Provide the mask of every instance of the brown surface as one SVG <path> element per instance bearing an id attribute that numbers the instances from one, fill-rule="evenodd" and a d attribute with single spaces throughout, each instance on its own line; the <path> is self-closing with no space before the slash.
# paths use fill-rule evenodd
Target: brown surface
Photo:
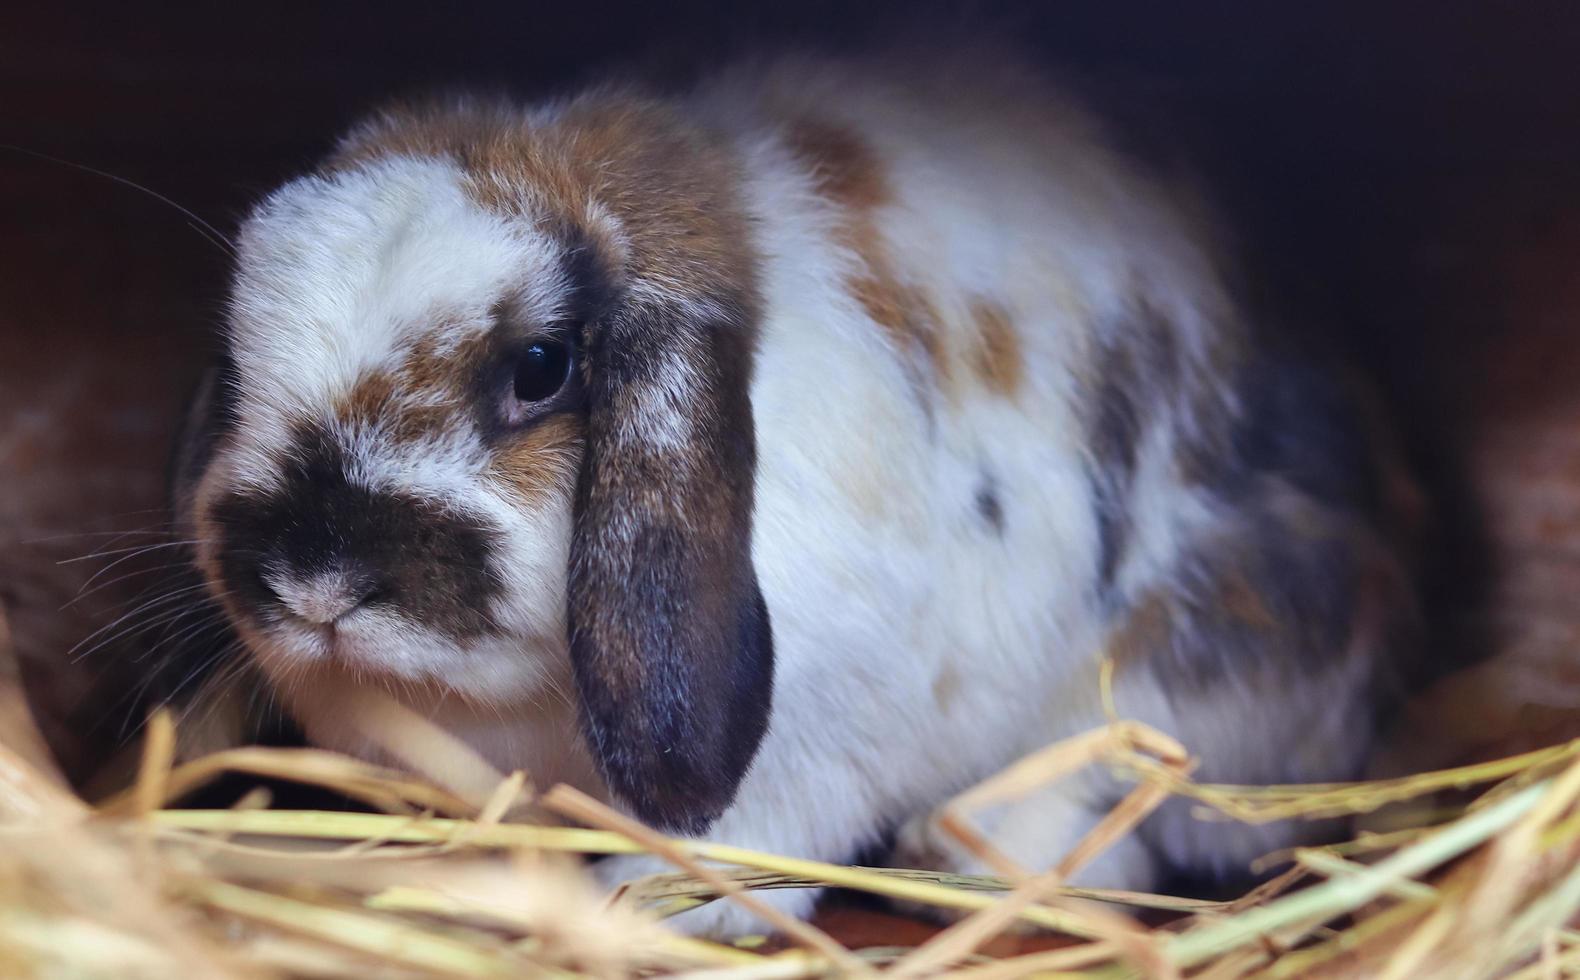
<path id="1" fill-rule="evenodd" d="M 836 900 L 820 911 L 813 922 L 850 948 L 857 949 L 884 946 L 906 947 L 919 945 L 938 933 L 941 927 L 866 908 L 842 904 Z M 997 937 L 981 948 L 979 952 L 998 957 L 1003 957 L 1042 951 L 1069 944 L 1069 940 L 1055 936 L 1006 934 Z"/>
<path id="2" fill-rule="evenodd" d="M 1425 17 L 1406 4 L 1294 14 L 1284 5 L 1121 5 L 1038 5 L 1021 37 L 1098 79 L 1123 104 L 1163 108 L 1234 209 L 1266 274 L 1257 281 L 1323 318 L 1334 338 L 1376 371 L 1417 426 L 1411 444 L 1465 465 L 1490 537 L 1493 602 L 1448 609 L 1444 639 L 1500 650 L 1499 659 L 1434 694 L 1439 711 L 1414 723 L 1427 761 L 1484 753 L 1517 740 L 1578 733 L 1580 608 L 1580 221 L 1580 88 L 1574 81 L 1580 14 L 1568 5 L 1520 4 L 1485 17 L 1483 5 L 1434 5 Z M 819 1 L 709 17 L 727 4 L 622 5 L 601 1 L 564 9 L 528 4 L 354 10 L 338 5 L 270 5 L 241 14 L 206 5 L 181 12 L 13 4 L 0 15 L 0 139 L 95 166 L 169 194 L 224 229 L 256 194 L 303 166 L 354 113 L 391 93 L 474 79 L 530 87 L 639 50 L 673 62 L 710 61 L 743 22 L 830 37 L 845 33 L 841 4 Z M 75 773 L 103 754 L 116 726 L 92 730 L 66 721 L 88 675 L 119 667 L 121 691 L 140 673 L 134 650 L 111 645 L 73 667 L 64 652 L 126 606 L 135 578 L 58 611 L 102 561 L 55 565 L 95 548 L 95 533 L 159 523 L 166 446 L 222 305 L 226 256 L 169 207 L 114 183 L 0 151 L 0 589 L 20 657 L 32 668 L 41 722 Z M 912 927 L 847 908 L 825 920 L 846 939 L 909 942 Z"/>
<path id="3" fill-rule="evenodd" d="M 1580 736 L 1580 212 L 1570 203 L 1532 223 L 1529 235 L 1497 243 L 1487 251 L 1494 273 L 1507 288 L 1476 313 L 1518 328 L 1510 337 L 1490 336 L 1466 350 L 1453 368 L 1462 380 L 1465 459 L 1486 525 L 1491 574 L 1485 599 L 1467 610 L 1460 627 L 1489 647 L 1491 659 L 1449 677 L 1412 703 L 1390 767 L 1397 770 L 1447 766 L 1510 754 Z"/>

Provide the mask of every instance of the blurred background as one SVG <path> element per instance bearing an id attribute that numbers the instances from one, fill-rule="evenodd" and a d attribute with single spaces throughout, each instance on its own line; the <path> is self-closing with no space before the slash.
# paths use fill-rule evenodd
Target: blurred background
<path id="1" fill-rule="evenodd" d="M 1580 734 L 1580 190 L 1580 5 L 1561 3 L 1000 3 L 537 2 L 470 4 L 9 4 L 0 14 L 0 142 L 92 167 L 170 198 L 228 234 L 251 201 L 308 165 L 351 120 L 390 96 L 457 86 L 539 94 L 633 61 L 681 76 L 766 44 L 852 49 L 932 19 L 945 30 L 1006 32 L 1115 117 L 1133 146 L 1198 175 L 1226 211 L 1265 309 L 1340 346 L 1381 382 L 1419 463 L 1441 497 L 1447 544 L 1435 562 L 1435 656 L 1446 664 L 1484 658 L 1417 699 L 1401 751 L 1412 763 L 1438 765 Z M 174 207 L 113 181 L 8 149 L 0 152 L 0 610 L 39 722 L 68 772 L 81 777 L 117 743 L 120 725 L 99 723 L 146 668 L 133 642 L 112 642 L 76 663 L 66 652 L 126 611 L 140 579 L 110 580 L 160 563 L 147 555 L 96 580 L 103 588 L 61 610 L 110 559 L 73 562 L 119 531 L 161 523 L 167 446 L 222 309 L 228 257 Z"/>

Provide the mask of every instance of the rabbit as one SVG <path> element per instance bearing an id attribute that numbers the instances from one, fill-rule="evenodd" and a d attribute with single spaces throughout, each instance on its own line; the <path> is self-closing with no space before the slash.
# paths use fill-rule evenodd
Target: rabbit
<path id="1" fill-rule="evenodd" d="M 837 863 L 889 846 L 894 863 L 961 873 L 990 870 L 932 828 L 929 811 L 1028 752 L 1105 722 L 1100 670 L 1111 661 L 1114 710 L 1177 737 L 1200 761 L 1198 778 L 1243 783 L 1339 781 L 1361 772 L 1413 631 L 1414 569 L 1396 517 L 1411 481 L 1339 369 L 1304 354 L 1238 300 L 1236 268 L 1200 194 L 1162 179 L 1123 151 L 1098 118 L 1012 57 L 847 59 L 790 56 L 745 62 L 676 93 L 615 81 L 534 105 L 465 97 L 395 105 L 355 126 L 316 169 L 269 194 L 242 222 L 222 353 L 196 402 L 179 454 L 176 508 L 198 542 L 193 561 L 257 670 L 313 744 L 378 759 L 345 710 L 361 685 L 387 690 L 463 739 L 499 768 L 580 787 L 665 832 Z M 1174 801 L 1074 877 L 1075 884 L 1145 890 L 1180 872 L 1231 876 L 1263 853 L 1307 839 L 1309 827 L 1202 822 Z M 1096 772 L 1060 782 L 983 820 L 1000 848 L 1030 869 L 1051 866 L 1125 793 L 1122 779 Z M 680 917 L 683 929 L 726 937 L 761 926 L 742 908 L 720 901 Z M 666 867 L 656 858 L 620 855 L 593 866 L 610 886 Z M 790 915 L 809 914 L 815 890 L 764 893 Z"/>

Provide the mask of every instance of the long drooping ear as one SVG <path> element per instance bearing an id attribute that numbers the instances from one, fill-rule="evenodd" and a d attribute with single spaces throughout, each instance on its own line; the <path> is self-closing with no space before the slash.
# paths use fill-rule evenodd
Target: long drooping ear
<path id="1" fill-rule="evenodd" d="M 585 730 L 609 787 L 645 821 L 666 830 L 701 834 L 731 804 L 769 723 L 773 666 L 770 624 L 751 559 L 755 441 L 749 393 L 753 348 L 750 326 L 727 314 L 699 318 L 695 310 L 637 307 L 612 316 L 588 333 L 584 368 L 589 417 L 585 459 L 577 493 L 568 596 L 571 651 Z"/>

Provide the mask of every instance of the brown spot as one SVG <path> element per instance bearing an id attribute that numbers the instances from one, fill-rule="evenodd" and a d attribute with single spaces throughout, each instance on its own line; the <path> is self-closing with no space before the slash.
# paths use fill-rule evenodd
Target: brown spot
<path id="1" fill-rule="evenodd" d="M 734 297 L 748 298 L 755 289 L 755 258 L 738 196 L 740 180 L 734 152 L 723 139 L 690 124 L 663 104 L 629 93 L 599 93 L 572 102 L 545 124 L 533 128 L 525 114 L 506 104 L 397 109 L 382 116 L 344 142 L 330 167 L 339 170 L 389 156 L 408 155 L 449 158 L 458 162 L 467 174 L 467 191 L 481 207 L 504 215 L 529 217 L 550 233 L 574 236 L 568 247 L 591 244 L 626 272 L 685 299 L 727 291 Z"/>
<path id="2" fill-rule="evenodd" d="M 579 468 L 584 435 L 583 424 L 579 416 L 567 413 L 546 418 L 500 448 L 493 458 L 491 471 L 495 479 L 506 485 L 524 502 L 537 503 L 555 495 L 569 498 Z"/>
<path id="3" fill-rule="evenodd" d="M 384 372 L 371 372 L 363 375 L 350 391 L 335 404 L 336 418 L 348 426 L 377 428 L 398 442 L 411 442 L 443 431 L 453 426 L 456 420 L 454 410 L 443 405 L 413 404 L 401 397 L 401 390 L 395 378 Z"/>
<path id="4" fill-rule="evenodd" d="M 1173 611 L 1169 602 L 1161 593 L 1151 593 L 1134 606 L 1125 620 L 1110 635 L 1107 650 L 1108 657 L 1114 662 L 1116 669 L 1122 669 L 1143 662 L 1170 641 L 1172 631 Z"/>
<path id="5" fill-rule="evenodd" d="M 932 687 L 932 693 L 936 704 L 940 711 L 947 711 L 951 704 L 957 699 L 961 686 L 961 677 L 958 671 L 951 666 L 944 666 L 935 678 Z"/>
<path id="6" fill-rule="evenodd" d="M 1010 321 L 1008 312 L 1001 304 L 978 297 L 970 303 L 970 313 L 977 330 L 978 344 L 975 349 L 972 363 L 978 378 L 991 390 L 1007 398 L 1013 398 L 1018 391 L 1023 378 L 1024 364 L 1019 337 Z"/>
<path id="7" fill-rule="evenodd" d="M 439 353 L 436 335 L 425 335 L 412 345 L 400 367 L 401 379 L 410 390 L 428 393 L 451 392 L 457 388 L 460 359 L 451 354 L 447 356 Z"/>
<path id="8" fill-rule="evenodd" d="M 1235 570 L 1224 575 L 1220 583 L 1218 599 L 1222 611 L 1231 619 L 1258 629 L 1266 630 L 1278 628 L 1279 622 L 1263 598 L 1243 573 Z"/>
<path id="9" fill-rule="evenodd" d="M 901 283 L 894 276 L 885 261 L 877 263 L 868 261 L 869 275 L 856 277 L 847 286 L 871 319 L 886 331 L 891 341 L 902 355 L 920 355 L 936 380 L 942 382 L 948 380 L 949 366 L 945 358 L 941 320 L 931 300 L 920 289 Z"/>
<path id="10" fill-rule="evenodd" d="M 349 393 L 336 405 L 337 418 L 350 425 L 376 426 L 399 442 L 411 442 L 451 428 L 466 417 L 478 394 L 474 384 L 480 368 L 493 353 L 497 339 L 488 331 L 476 332 L 441 350 L 439 337 L 451 330 L 440 323 L 433 333 L 425 335 L 410 346 L 396 372 L 372 372 L 363 375 Z"/>
<path id="11" fill-rule="evenodd" d="M 869 211 L 889 201 L 891 195 L 881 167 L 868 146 L 848 130 L 818 120 L 802 119 L 790 124 L 785 130 L 785 142 L 791 151 L 810 171 L 821 194 L 854 212 Z"/>
<path id="12" fill-rule="evenodd" d="M 397 442 L 413 442 L 448 430 L 457 423 L 457 415 L 454 408 L 434 405 L 408 405 L 402 407 L 386 424 L 386 429 Z"/>
<path id="13" fill-rule="evenodd" d="M 383 372 L 374 372 L 363 375 L 351 389 L 337 401 L 334 407 L 336 418 L 350 426 L 371 426 L 386 415 L 395 403 L 396 386 L 394 378 Z"/>
<path id="14" fill-rule="evenodd" d="M 948 379 L 942 323 L 934 304 L 924 291 L 903 281 L 885 245 L 874 212 L 893 198 L 881 165 L 869 147 L 850 131 L 817 120 L 799 119 L 787 125 L 784 140 L 791 151 L 807 168 L 818 192 L 838 208 L 839 220 L 834 232 L 837 243 L 850 250 L 865 269 L 863 273 L 852 276 L 846 287 L 871 319 L 883 329 L 902 358 L 906 358 L 913 385 L 920 391 Z"/>
<path id="15" fill-rule="evenodd" d="M 449 401 L 464 401 L 472 395 L 472 383 L 480 367 L 494 352 L 497 339 L 488 331 L 480 331 L 467 335 L 441 352 L 437 338 L 449 332 L 448 328 L 441 326 L 432 333 L 424 336 L 414 343 L 405 355 L 399 370 L 400 379 L 405 390 L 432 400 Z"/>

